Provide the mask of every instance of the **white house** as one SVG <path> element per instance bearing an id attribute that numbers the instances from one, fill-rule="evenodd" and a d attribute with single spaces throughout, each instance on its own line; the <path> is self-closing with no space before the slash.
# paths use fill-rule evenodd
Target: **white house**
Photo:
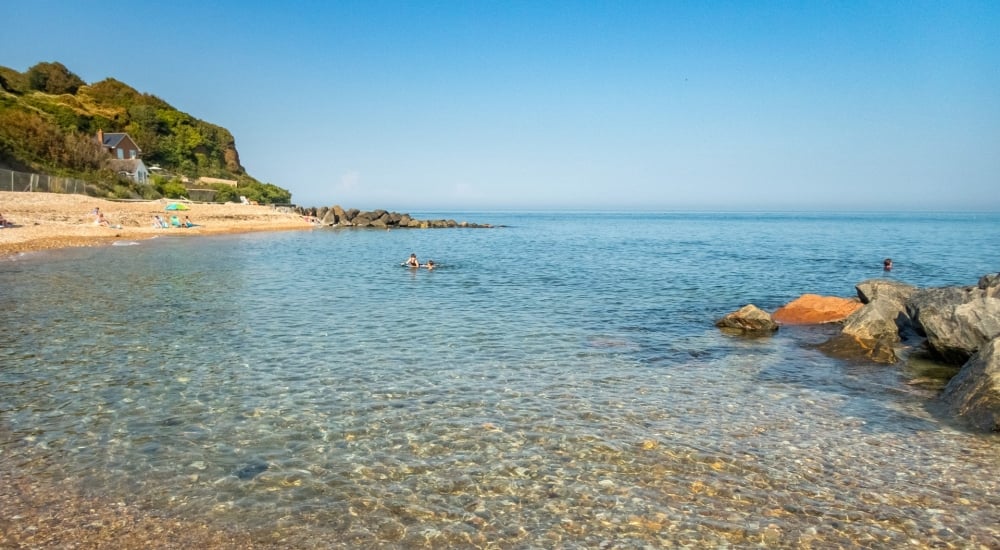
<path id="1" fill-rule="evenodd" d="M 141 159 L 135 158 L 133 159 L 110 159 L 108 162 L 110 168 L 120 175 L 126 176 L 138 183 L 147 185 L 150 181 L 150 175 L 147 168 Z"/>

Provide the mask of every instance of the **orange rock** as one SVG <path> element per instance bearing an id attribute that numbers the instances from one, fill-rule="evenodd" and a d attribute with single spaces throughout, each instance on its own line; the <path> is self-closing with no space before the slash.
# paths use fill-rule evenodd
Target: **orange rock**
<path id="1" fill-rule="evenodd" d="M 796 324 L 818 324 L 842 321 L 863 305 L 858 300 L 827 296 L 821 296 L 813 294 L 805 294 L 775 311 L 771 317 L 779 323 L 791 325 Z"/>

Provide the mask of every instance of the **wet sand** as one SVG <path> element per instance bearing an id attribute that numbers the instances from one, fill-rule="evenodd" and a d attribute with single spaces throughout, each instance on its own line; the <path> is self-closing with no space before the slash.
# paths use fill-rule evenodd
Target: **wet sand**
<path id="1" fill-rule="evenodd" d="M 163 199 L 154 201 L 124 202 L 105 200 L 82 195 L 49 193 L 0 192 L 0 214 L 15 226 L 0 229 L 0 257 L 23 252 L 67 247 L 108 245 L 115 241 L 148 239 L 158 235 L 185 236 L 262 231 L 305 229 L 316 226 L 297 214 L 282 212 L 269 206 L 190 203 L 188 211 L 168 212 L 164 208 L 173 201 Z M 158 215 L 167 219 L 175 213 L 182 221 L 186 214 L 196 226 L 191 228 L 153 228 L 153 216 Z M 95 208 L 99 208 L 113 227 L 96 225 L 92 213 Z"/>

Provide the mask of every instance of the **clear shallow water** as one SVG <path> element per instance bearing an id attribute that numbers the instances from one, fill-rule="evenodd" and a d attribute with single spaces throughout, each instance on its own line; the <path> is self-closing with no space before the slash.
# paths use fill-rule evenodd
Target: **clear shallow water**
<path id="1" fill-rule="evenodd" d="M 1000 267 L 1000 216 L 980 214 L 860 215 L 419 213 L 508 226 L 490 230 L 332 230 L 147 241 L 139 245 L 34 254 L 0 262 L 0 322 L 6 328 L 0 341 L 0 466 L 42 479 L 72 479 L 97 497 L 141 503 L 165 514 L 243 530 L 292 546 L 561 546 L 703 544 L 738 546 L 1000 544 L 999 437 L 969 433 L 936 413 L 932 393 L 907 384 L 906 368 L 847 363 L 825 357 L 805 345 L 825 338 L 823 329 L 783 329 L 774 338 L 750 340 L 726 336 L 711 326 L 714 319 L 749 302 L 770 310 L 806 292 L 851 296 L 856 282 L 882 276 L 881 258 L 894 257 L 893 278 L 922 286 L 965 285 Z M 411 251 L 442 266 L 432 273 L 398 267 Z"/>

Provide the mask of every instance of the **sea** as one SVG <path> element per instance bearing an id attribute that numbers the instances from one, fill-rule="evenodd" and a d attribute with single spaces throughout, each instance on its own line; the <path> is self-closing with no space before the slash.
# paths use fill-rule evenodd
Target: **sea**
<path id="1" fill-rule="evenodd" d="M 1000 213 L 689 213 L 495 212 L 413 212 L 413 217 L 493 224 L 492 228 L 370 230 L 336 228 L 122 242 L 118 245 L 26 253 L 0 261 L 0 469 L 40 483 L 69 484 L 95 503 L 125 503 L 177 521 L 194 521 L 290 548 L 485 548 L 1000 547 L 1000 434 L 976 433 L 942 408 L 936 396 L 953 369 L 915 358 L 893 366 L 829 357 L 816 348 L 836 327 L 783 327 L 771 337 L 749 338 L 722 333 L 713 321 L 749 303 L 770 311 L 806 293 L 851 297 L 862 280 L 886 278 L 923 287 L 974 285 L 981 276 L 1000 270 Z M 412 253 L 439 266 L 431 271 L 400 266 Z M 881 271 L 888 256 L 896 268 Z"/>

